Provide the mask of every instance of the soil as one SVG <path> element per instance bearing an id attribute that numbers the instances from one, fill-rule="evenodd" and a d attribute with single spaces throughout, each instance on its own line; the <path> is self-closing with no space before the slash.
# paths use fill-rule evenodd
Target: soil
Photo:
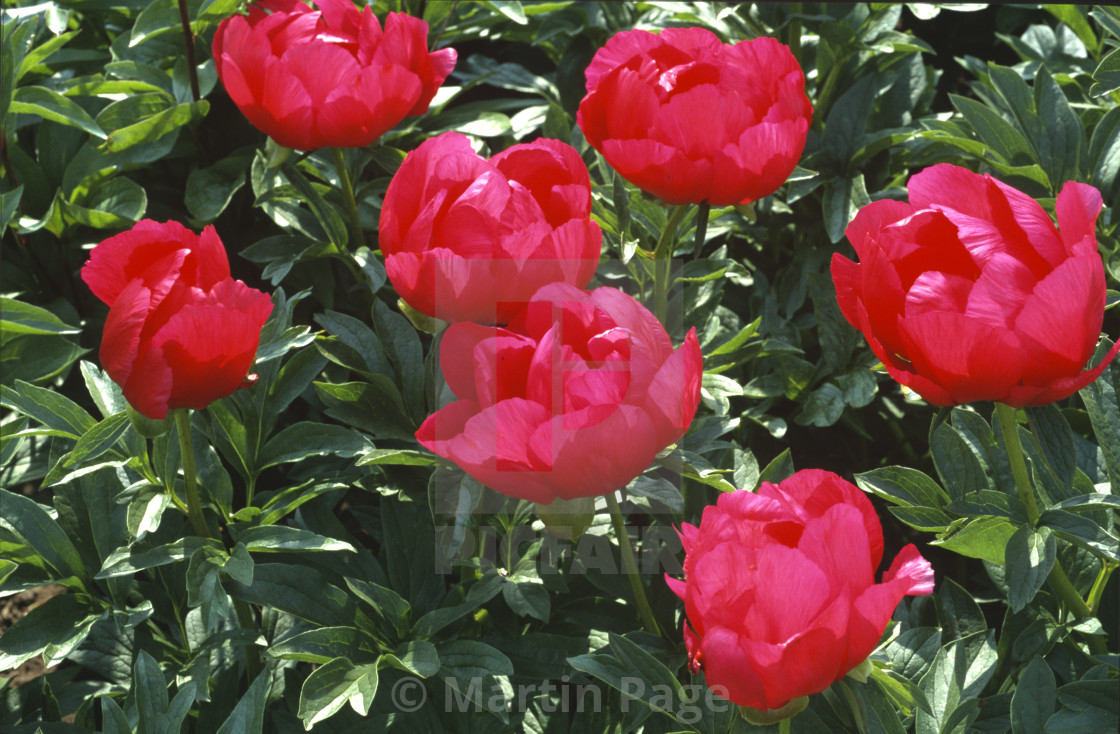
<path id="1" fill-rule="evenodd" d="M 0 599 L 0 636 L 29 611 L 53 597 L 66 592 L 66 588 L 56 583 L 31 589 Z M 43 658 L 40 656 L 27 661 L 17 668 L 0 672 L 0 679 L 8 678 L 13 679 L 9 685 L 14 687 L 52 671 L 57 667 L 45 668 Z"/>

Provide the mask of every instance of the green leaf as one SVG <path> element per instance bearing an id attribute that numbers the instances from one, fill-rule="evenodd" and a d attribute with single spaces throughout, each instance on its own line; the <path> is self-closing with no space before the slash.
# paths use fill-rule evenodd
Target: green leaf
<path id="1" fill-rule="evenodd" d="M 1039 520 L 1039 524 L 1049 528 L 1064 539 L 1087 548 L 1114 561 L 1120 561 L 1120 538 L 1089 517 L 1076 514 L 1060 509 L 1053 509 L 1043 512 Z"/>
<path id="2" fill-rule="evenodd" d="M 825 123 L 822 144 L 836 166 L 842 171 L 847 171 L 847 165 L 858 147 L 876 99 L 878 83 L 877 76 L 873 74 L 861 77 L 835 101 L 828 113 Z M 832 242 L 838 242 L 840 237 L 833 237 Z M 829 223 L 830 237 L 832 233 L 832 227 Z M 850 219 L 845 219 L 844 226 Z"/>
<path id="3" fill-rule="evenodd" d="M 634 642 L 620 635 L 609 633 L 608 637 L 610 646 L 610 650 L 624 667 L 637 674 L 653 686 L 666 690 L 672 690 L 678 698 L 684 698 L 684 689 L 673 672 L 666 667 L 662 662 L 647 652 Z"/>
<path id="4" fill-rule="evenodd" d="M 114 153 L 120 152 L 134 146 L 155 141 L 189 123 L 206 116 L 209 110 L 209 101 L 201 100 L 197 102 L 180 104 L 156 114 L 141 121 L 125 127 L 112 130 L 101 147 L 102 150 Z"/>
<path id="5" fill-rule="evenodd" d="M 260 472 L 257 466 L 257 457 L 246 426 L 230 408 L 226 401 L 215 401 L 205 409 L 213 420 L 209 423 L 213 446 L 221 451 L 239 473 L 247 480 Z M 198 447 L 200 443 L 205 445 L 198 433 L 192 426 L 193 443 L 196 448 L 196 458 L 199 454 Z"/>
<path id="6" fill-rule="evenodd" d="M 439 463 L 437 459 L 429 453 L 407 449 L 374 449 L 366 453 L 356 462 L 356 466 L 371 465 L 391 465 L 428 466 Z"/>
<path id="7" fill-rule="evenodd" d="M 1063 182 L 1081 179 L 1079 163 L 1084 142 L 1084 130 L 1079 119 L 1072 109 L 1064 93 L 1044 64 L 1036 74 L 1034 84 L 1035 97 L 1043 128 L 1035 143 L 1043 169 L 1047 171 L 1052 184 L 1051 189 L 1055 194 Z"/>
<path id="8" fill-rule="evenodd" d="M 930 477 L 919 470 L 900 466 L 889 466 L 855 475 L 856 482 L 861 489 L 895 504 L 910 506 L 938 508 L 944 506 L 949 496 Z"/>
<path id="9" fill-rule="evenodd" d="M 377 615 L 395 628 L 401 636 L 407 631 L 407 622 L 410 609 L 409 603 L 393 590 L 374 583 L 346 577 L 345 581 L 349 589 L 361 600 L 367 604 Z"/>
<path id="10" fill-rule="evenodd" d="M 88 198 L 77 202 L 63 201 L 62 206 L 65 215 L 77 222 L 98 229 L 129 228 L 142 217 L 147 208 L 147 194 L 141 186 L 126 177 L 120 176 L 99 184 L 92 189 Z"/>
<path id="11" fill-rule="evenodd" d="M 1029 603 L 1044 583 L 1056 559 L 1057 542 L 1047 527 L 1041 527 L 1036 531 L 1027 524 L 1018 528 L 1008 541 L 1006 549 L 1006 579 L 1009 587 L 1008 598 L 1009 604 L 1013 612 L 1019 612 Z"/>
<path id="12" fill-rule="evenodd" d="M 9 113 L 36 115 L 46 120 L 81 129 L 100 139 L 106 139 L 106 134 L 90 115 L 72 100 L 53 90 L 38 86 L 23 86 L 16 89 L 9 109 Z"/>
<path id="13" fill-rule="evenodd" d="M 500 592 L 502 587 L 502 578 L 495 573 L 471 586 L 470 590 L 463 602 L 452 607 L 446 607 L 435 609 L 423 615 L 413 626 L 412 634 L 415 639 L 424 640 L 430 639 L 435 633 L 461 618 L 473 612 Z"/>
<path id="14" fill-rule="evenodd" d="M 456 677 L 469 678 L 491 675 L 512 675 L 514 670 L 509 658 L 492 646 L 476 640 L 461 639 L 440 643 L 437 648 L 442 667 Z"/>
<path id="15" fill-rule="evenodd" d="M 1104 370 L 1099 378 L 1088 385 L 1079 392 L 1088 413 L 1098 445 L 1104 457 L 1112 487 L 1120 487 L 1120 396 L 1117 389 L 1118 378 L 1120 371 L 1114 370 L 1111 365 Z M 1098 356 L 1102 349 L 1113 347 L 1109 339 L 1104 339 L 1098 347 Z"/>
<path id="16" fill-rule="evenodd" d="M 822 214 L 827 232 L 831 242 L 835 244 L 844 238 L 844 232 L 848 224 L 859 210 L 872 201 L 867 191 L 863 173 L 858 172 L 850 177 L 837 178 L 826 182 L 822 204 Z"/>
<path id="17" fill-rule="evenodd" d="M 421 640 L 414 640 L 403 644 L 394 653 L 383 655 L 381 661 L 386 664 L 424 678 L 430 677 L 438 672 L 441 667 L 441 662 L 435 646 L 429 642 Z"/>
<path id="18" fill-rule="evenodd" d="M 327 236 L 329 242 L 336 246 L 339 250 L 345 249 L 349 242 L 349 233 L 344 219 L 336 207 L 325 200 L 318 187 L 306 178 L 304 174 L 297 166 L 286 164 L 283 168 L 283 172 L 293 186 L 308 204 L 315 218 Z"/>
<path id="19" fill-rule="evenodd" d="M 952 518 L 939 508 L 919 507 L 891 506 L 887 508 L 890 513 L 911 527 L 928 532 L 943 532 L 952 522 Z"/>
<path id="20" fill-rule="evenodd" d="M 1116 695 L 1116 678 L 1102 680 L 1084 680 L 1066 684 L 1057 689 L 1057 696 L 1063 707 L 1046 721 L 1046 734 L 1092 734 L 1115 731 L 1120 721 L 1120 703 Z"/>
<path id="21" fill-rule="evenodd" d="M 0 237 L 6 232 L 11 220 L 18 209 L 22 196 L 24 185 L 20 184 L 7 190 L 0 191 Z"/>
<path id="22" fill-rule="evenodd" d="M 1100 97 L 1108 95 L 1120 87 L 1120 49 L 1114 49 L 1104 57 L 1092 74 L 1095 83 L 1090 90 L 1090 95 L 1094 97 Z"/>
<path id="23" fill-rule="evenodd" d="M 259 471 L 283 463 L 297 462 L 312 456 L 333 455 L 349 458 L 367 453 L 372 447 L 371 442 L 365 437 L 352 429 L 342 426 L 310 422 L 298 422 L 288 426 L 273 436 L 261 450 L 258 457 Z"/>
<path id="24" fill-rule="evenodd" d="M 1024 135 L 998 113 L 982 103 L 972 99 L 950 94 L 950 99 L 976 133 L 980 140 L 1005 161 L 1009 163 L 1025 163 L 1033 161 L 1034 157 L 1029 142 Z"/>
<path id="25" fill-rule="evenodd" d="M 93 460 L 112 448 L 130 428 L 131 424 L 127 413 L 122 411 L 104 419 L 80 437 L 75 447 L 64 462 L 64 466 L 74 466 Z"/>
<path id="26" fill-rule="evenodd" d="M 247 690 L 239 699 L 233 710 L 219 728 L 216 734 L 262 734 L 264 725 L 266 704 L 272 687 L 272 672 L 267 668 L 260 673 Z"/>
<path id="27" fill-rule="evenodd" d="M 298 634 L 273 645 L 268 650 L 269 657 L 321 664 L 336 658 L 343 657 L 360 662 L 376 662 L 380 654 L 379 648 L 370 637 L 355 627 L 341 626 L 337 627 L 322 627 Z"/>
<path id="28" fill-rule="evenodd" d="M 1064 491 L 1068 492 L 1072 485 L 1077 468 L 1077 453 L 1074 434 L 1065 417 L 1053 404 L 1040 407 L 1027 408 L 1027 414 L 1035 437 L 1038 441 L 1045 459 L 1047 468 Z"/>
<path id="29" fill-rule="evenodd" d="M 938 618 L 943 631 L 943 638 L 950 641 L 964 638 L 986 630 L 987 626 L 983 613 L 969 591 L 946 576 L 942 581 L 935 597 Z"/>
<path id="30" fill-rule="evenodd" d="M 19 334 L 54 334 L 58 335 L 81 334 L 81 329 L 67 325 L 53 313 L 42 308 L 4 296 L 0 301 L 0 323 L 2 323 L 3 335 L 5 342 L 10 335 Z"/>
<path id="31" fill-rule="evenodd" d="M 162 720 L 169 707 L 169 701 L 166 681 L 156 659 L 145 650 L 140 650 L 137 656 L 132 675 L 132 687 L 139 723 L 137 728 L 141 731 L 162 731 Z"/>
<path id="32" fill-rule="evenodd" d="M 229 529 L 234 538 L 252 552 L 307 551 L 343 551 L 356 552 L 355 548 L 347 542 L 323 536 L 306 529 L 296 527 L 275 525 L 255 526 L 240 528 L 235 525 Z"/>
<path id="33" fill-rule="evenodd" d="M 348 594 L 327 581 L 321 574 L 310 567 L 285 564 L 265 564 L 259 563 L 255 566 L 253 584 L 246 585 L 231 581 L 227 582 L 226 587 L 230 594 L 251 604 L 275 608 L 316 625 L 335 626 L 345 626 L 354 620 L 355 604 Z"/>
<path id="34" fill-rule="evenodd" d="M 378 338 L 395 370 L 396 375 L 400 377 L 404 402 L 409 411 L 409 415 L 417 419 L 423 419 L 425 411 L 424 388 L 424 373 L 415 366 L 423 364 L 424 356 L 420 340 L 416 331 L 406 317 L 389 309 L 379 298 L 374 304 L 371 314 L 373 324 Z"/>
<path id="35" fill-rule="evenodd" d="M 301 688 L 298 717 L 304 722 L 305 728 L 309 729 L 317 722 L 330 717 L 349 702 L 353 710 L 361 716 L 365 716 L 371 707 L 378 683 L 378 670 L 376 664 L 356 665 L 343 657 L 339 657 L 314 670 L 305 680 Z"/>
<path id="36" fill-rule="evenodd" d="M 351 316 L 332 311 L 315 315 L 315 320 L 331 334 L 337 337 L 339 342 L 351 351 L 340 349 L 321 339 L 317 342 L 325 356 L 338 364 L 358 371 L 364 375 L 378 374 L 393 377 L 394 372 L 380 340 L 371 328 L 361 321 Z"/>
<path id="37" fill-rule="evenodd" d="M 212 166 L 192 170 L 187 178 L 184 202 L 191 216 L 203 223 L 210 223 L 217 219 L 229 204 L 233 196 L 246 183 L 246 172 L 251 164 L 253 152 L 240 152 L 226 157 Z"/>
<path id="38" fill-rule="evenodd" d="M 40 605 L 31 609 L 17 622 L 0 636 L 0 671 L 18 667 L 27 660 L 43 654 L 48 666 L 65 656 L 87 636 L 92 625 L 105 616 L 104 610 L 92 605 L 85 594 L 58 594 Z"/>
<path id="39" fill-rule="evenodd" d="M 908 680 L 918 680 L 931 665 L 941 645 L 942 631 L 935 627 L 916 627 L 903 632 L 885 648 L 884 653 L 900 675 Z"/>
<path id="40" fill-rule="evenodd" d="M 316 392 L 326 407 L 327 415 L 343 423 L 378 436 L 409 441 L 415 440 L 415 429 L 406 417 L 400 395 L 392 381 L 383 375 L 374 375 L 371 382 L 328 383 L 314 382 Z"/>
<path id="41" fill-rule="evenodd" d="M 770 462 L 760 473 L 759 484 L 766 482 L 777 484 L 795 474 L 795 469 L 790 450 L 787 448 Z"/>
<path id="42" fill-rule="evenodd" d="M 103 579 L 125 575 L 131 575 L 139 571 L 181 561 L 193 556 L 200 548 L 207 547 L 217 550 L 222 550 L 221 542 L 213 539 L 190 536 L 144 551 L 134 551 L 135 547 L 118 549 L 106 558 L 102 568 L 94 578 Z"/>
<path id="43" fill-rule="evenodd" d="M 1033 657 L 1020 676 L 1012 696 L 1010 718 L 1013 734 L 1033 734 L 1044 731 L 1046 722 L 1054 714 L 1056 699 L 1056 689 L 1055 676 L 1046 661 L 1040 657 Z"/>
<path id="44" fill-rule="evenodd" d="M 968 444 L 955 427 L 946 422 L 941 422 L 930 434 L 930 450 L 937 472 L 942 484 L 954 500 L 959 500 L 972 493 L 989 488 L 990 481 L 975 454 L 970 450 Z"/>
<path id="45" fill-rule="evenodd" d="M 84 578 L 86 574 L 80 555 L 70 539 L 42 505 L 22 495 L 0 489 L 0 528 L 7 526 L 26 542 L 56 574 L 55 578 L 60 580 L 73 576 Z"/>
<path id="46" fill-rule="evenodd" d="M 936 734 L 953 730 L 948 724 L 959 707 L 965 716 L 974 715 L 975 700 L 969 707 L 969 700 L 978 696 L 994 672 L 997 659 L 994 642 L 995 630 L 985 633 L 981 632 L 943 647 L 937 654 L 932 665 L 918 685 L 930 704 L 932 711 L 916 710 L 916 734 Z"/>
<path id="47" fill-rule="evenodd" d="M 980 516 L 971 519 L 964 525 L 947 536 L 930 542 L 930 544 L 942 547 L 964 556 L 985 560 L 1000 565 L 1005 564 L 1005 551 L 1007 543 L 1016 530 L 1017 526 L 1004 517 Z"/>
<path id="48" fill-rule="evenodd" d="M 25 415 L 56 431 L 67 437 L 77 439 L 97 423 L 90 415 L 74 402 L 53 390 L 42 388 L 17 380 L 14 387 L 0 386 L 0 404 Z"/>

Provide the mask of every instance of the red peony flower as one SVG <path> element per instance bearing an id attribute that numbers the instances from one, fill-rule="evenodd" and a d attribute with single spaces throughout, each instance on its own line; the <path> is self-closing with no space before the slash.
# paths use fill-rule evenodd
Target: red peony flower
<path id="1" fill-rule="evenodd" d="M 804 90 L 804 76 L 789 48 L 772 38 L 758 38 L 731 45 L 722 44 L 714 34 L 702 28 L 668 28 L 657 35 L 641 29 L 618 33 L 597 53 L 586 71 L 587 93 L 579 107 L 577 121 L 588 141 L 626 180 L 670 204 L 707 202 L 716 206 L 747 203 L 773 193 L 793 171 L 804 148 L 813 110 Z"/>
<path id="2" fill-rule="evenodd" d="M 1119 343 L 1095 369 L 1083 371 L 1100 336 L 1106 295 L 1103 265 L 1096 246 L 1095 223 L 1103 202 L 1097 189 L 1075 182 L 1066 182 L 1055 203 L 1061 233 L 1034 199 L 990 177 L 948 164 L 938 164 L 912 177 L 908 185 L 910 204 L 882 199 L 862 208 L 845 232 L 860 258 L 858 265 L 837 253 L 831 264 L 839 304 L 848 321 L 862 333 L 893 378 L 935 405 L 948 406 L 988 399 L 1017 407 L 1042 405 L 1065 398 L 1096 379 L 1120 349 Z"/>
<path id="3" fill-rule="evenodd" d="M 130 230 L 98 243 L 82 270 L 82 277 L 96 296 L 110 306 L 100 350 L 101 363 L 135 410 L 152 419 L 163 419 L 171 408 L 201 409 L 241 387 L 255 358 L 261 330 L 273 307 L 269 296 L 231 278 L 226 252 L 213 227 L 207 226 L 199 237 L 176 222 L 160 223 L 144 219 Z"/>
<path id="4" fill-rule="evenodd" d="M 547 138 L 511 147 L 487 160 L 474 153 L 467 138 L 457 133 L 447 133 L 426 141 L 409 154 L 388 187 L 381 213 L 379 239 L 390 281 L 406 302 L 418 311 L 448 321 L 506 323 L 545 284 L 561 281 L 582 288 L 588 284 L 598 263 L 602 236 L 599 226 L 590 219 L 592 201 L 589 175 L 579 154 L 567 144 Z"/>
<path id="5" fill-rule="evenodd" d="M 795 698 L 823 691 L 865 660 L 876 647 L 896 606 L 905 595 L 929 595 L 933 589 L 933 569 L 912 544 L 902 549 L 878 585 L 873 578 L 884 552 L 881 525 L 869 500 L 855 486 L 830 472 L 804 469 L 779 484 L 763 483 L 757 494 L 740 490 L 720 495 L 716 505 L 705 508 L 699 528 L 684 523 L 679 533 L 686 553 L 683 581 L 665 577 L 672 590 L 684 601 L 687 618 L 683 633 L 693 673 L 705 670 L 705 682 L 734 703 L 762 711 L 779 709 Z"/>
<path id="6" fill-rule="evenodd" d="M 589 293 L 559 282 L 543 287 L 506 329 L 463 322 L 449 326 L 440 345 L 441 368 L 449 386 L 459 399 L 429 417 L 415 434 L 421 444 L 462 467 L 468 474 L 503 494 L 539 503 L 607 494 L 627 484 L 650 465 L 659 451 L 683 437 L 698 407 L 702 371 L 701 354 L 694 330 L 675 351 L 663 327 L 648 310 L 618 289 L 600 288 Z"/>
<path id="7" fill-rule="evenodd" d="M 399 12 L 387 15 L 384 32 L 369 5 L 360 11 L 350 0 L 318 0 L 318 11 L 298 0 L 262 0 L 249 6 L 249 16 L 236 15 L 221 21 L 211 49 L 219 77 L 232 99 L 252 124 L 283 146 L 307 151 L 325 147 L 361 147 L 370 143 L 408 116 L 423 114 L 457 60 L 454 49 L 427 52 L 427 23 Z"/>

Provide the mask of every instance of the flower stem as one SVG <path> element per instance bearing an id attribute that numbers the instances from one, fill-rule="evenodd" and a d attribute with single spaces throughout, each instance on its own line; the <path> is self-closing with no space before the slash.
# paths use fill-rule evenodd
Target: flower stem
<path id="1" fill-rule="evenodd" d="M 1026 508 L 1029 522 L 1032 527 L 1037 526 L 1040 515 L 1018 433 L 1018 426 L 1015 416 L 1015 408 L 1002 403 L 996 403 L 996 413 L 1004 439 L 1019 497 Z M 1077 591 L 1062 568 L 1060 561 L 1056 560 L 1047 578 L 1047 584 L 1071 613 L 1078 619 L 1093 616 L 1093 612 Z M 1087 636 L 1087 643 L 1093 655 L 1108 652 L 1104 640 L 1096 636 Z"/>
<path id="2" fill-rule="evenodd" d="M 201 97 L 194 50 L 194 43 L 195 39 L 190 26 L 190 19 L 186 0 L 178 0 L 178 6 L 184 41 L 186 62 L 192 95 L 195 102 L 199 101 Z"/>
<path id="3" fill-rule="evenodd" d="M 660 636 L 660 630 L 655 620 L 639 574 L 633 550 L 624 523 L 619 505 L 613 493 L 606 496 L 607 505 L 611 516 L 613 527 L 618 538 L 623 566 L 637 603 L 639 614 L 646 630 L 652 634 Z"/>
<path id="4" fill-rule="evenodd" d="M 796 18 L 791 18 L 788 25 L 789 40 L 788 46 L 795 60 L 800 64 L 801 58 L 801 20 Z M 791 16 L 802 12 L 802 3 L 791 3 L 789 6 L 789 12 Z"/>
<path id="5" fill-rule="evenodd" d="M 779 723 L 779 734 L 790 734 L 791 728 L 792 717 L 783 719 Z"/>
<path id="6" fill-rule="evenodd" d="M 655 289 L 654 306 L 654 314 L 661 323 L 665 323 L 666 317 L 671 259 L 674 248 L 674 243 L 677 229 L 687 210 L 688 205 L 679 205 L 672 210 L 654 252 L 655 264 L 654 285 Z"/>
<path id="7" fill-rule="evenodd" d="M 361 226 L 355 195 L 342 150 L 335 146 L 332 150 L 333 161 L 341 184 L 345 206 L 347 211 L 351 243 L 351 250 L 364 245 L 364 237 Z"/>
<path id="8" fill-rule="evenodd" d="M 1018 426 L 1015 416 L 1015 408 L 1002 403 L 996 403 L 996 412 L 1003 435 L 1008 456 L 1020 501 L 1025 505 L 1029 521 L 1032 526 L 1036 525 L 1040 516 L 1018 434 Z"/>
<path id="9" fill-rule="evenodd" d="M 1090 592 L 1087 603 L 1091 614 L 1096 615 L 1099 607 L 1100 602 L 1109 579 L 1113 571 L 1117 568 L 1117 564 L 1109 561 L 1102 561 L 1101 569 Z"/>
<path id="10" fill-rule="evenodd" d="M 704 245 L 706 237 L 706 231 L 709 219 L 710 209 L 710 204 L 706 201 L 699 203 L 698 211 L 698 215 L 695 234 L 694 257 L 698 257 Z"/>
<path id="11" fill-rule="evenodd" d="M 183 466 L 185 490 L 187 505 L 187 513 L 197 536 L 208 538 L 212 536 L 203 515 L 197 487 L 197 473 L 191 435 L 189 409 L 175 409 L 174 413 L 176 426 L 179 439 L 181 460 Z"/>

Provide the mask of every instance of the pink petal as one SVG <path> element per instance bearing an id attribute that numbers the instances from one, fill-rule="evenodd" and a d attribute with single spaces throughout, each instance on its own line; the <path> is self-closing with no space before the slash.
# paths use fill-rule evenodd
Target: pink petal
<path id="1" fill-rule="evenodd" d="M 1061 237 L 1066 253 L 1072 254 L 1077 243 L 1087 238 L 1096 241 L 1095 223 L 1103 205 L 1100 192 L 1093 187 L 1077 182 L 1072 181 L 1065 183 L 1055 202 L 1055 206 Z"/>

